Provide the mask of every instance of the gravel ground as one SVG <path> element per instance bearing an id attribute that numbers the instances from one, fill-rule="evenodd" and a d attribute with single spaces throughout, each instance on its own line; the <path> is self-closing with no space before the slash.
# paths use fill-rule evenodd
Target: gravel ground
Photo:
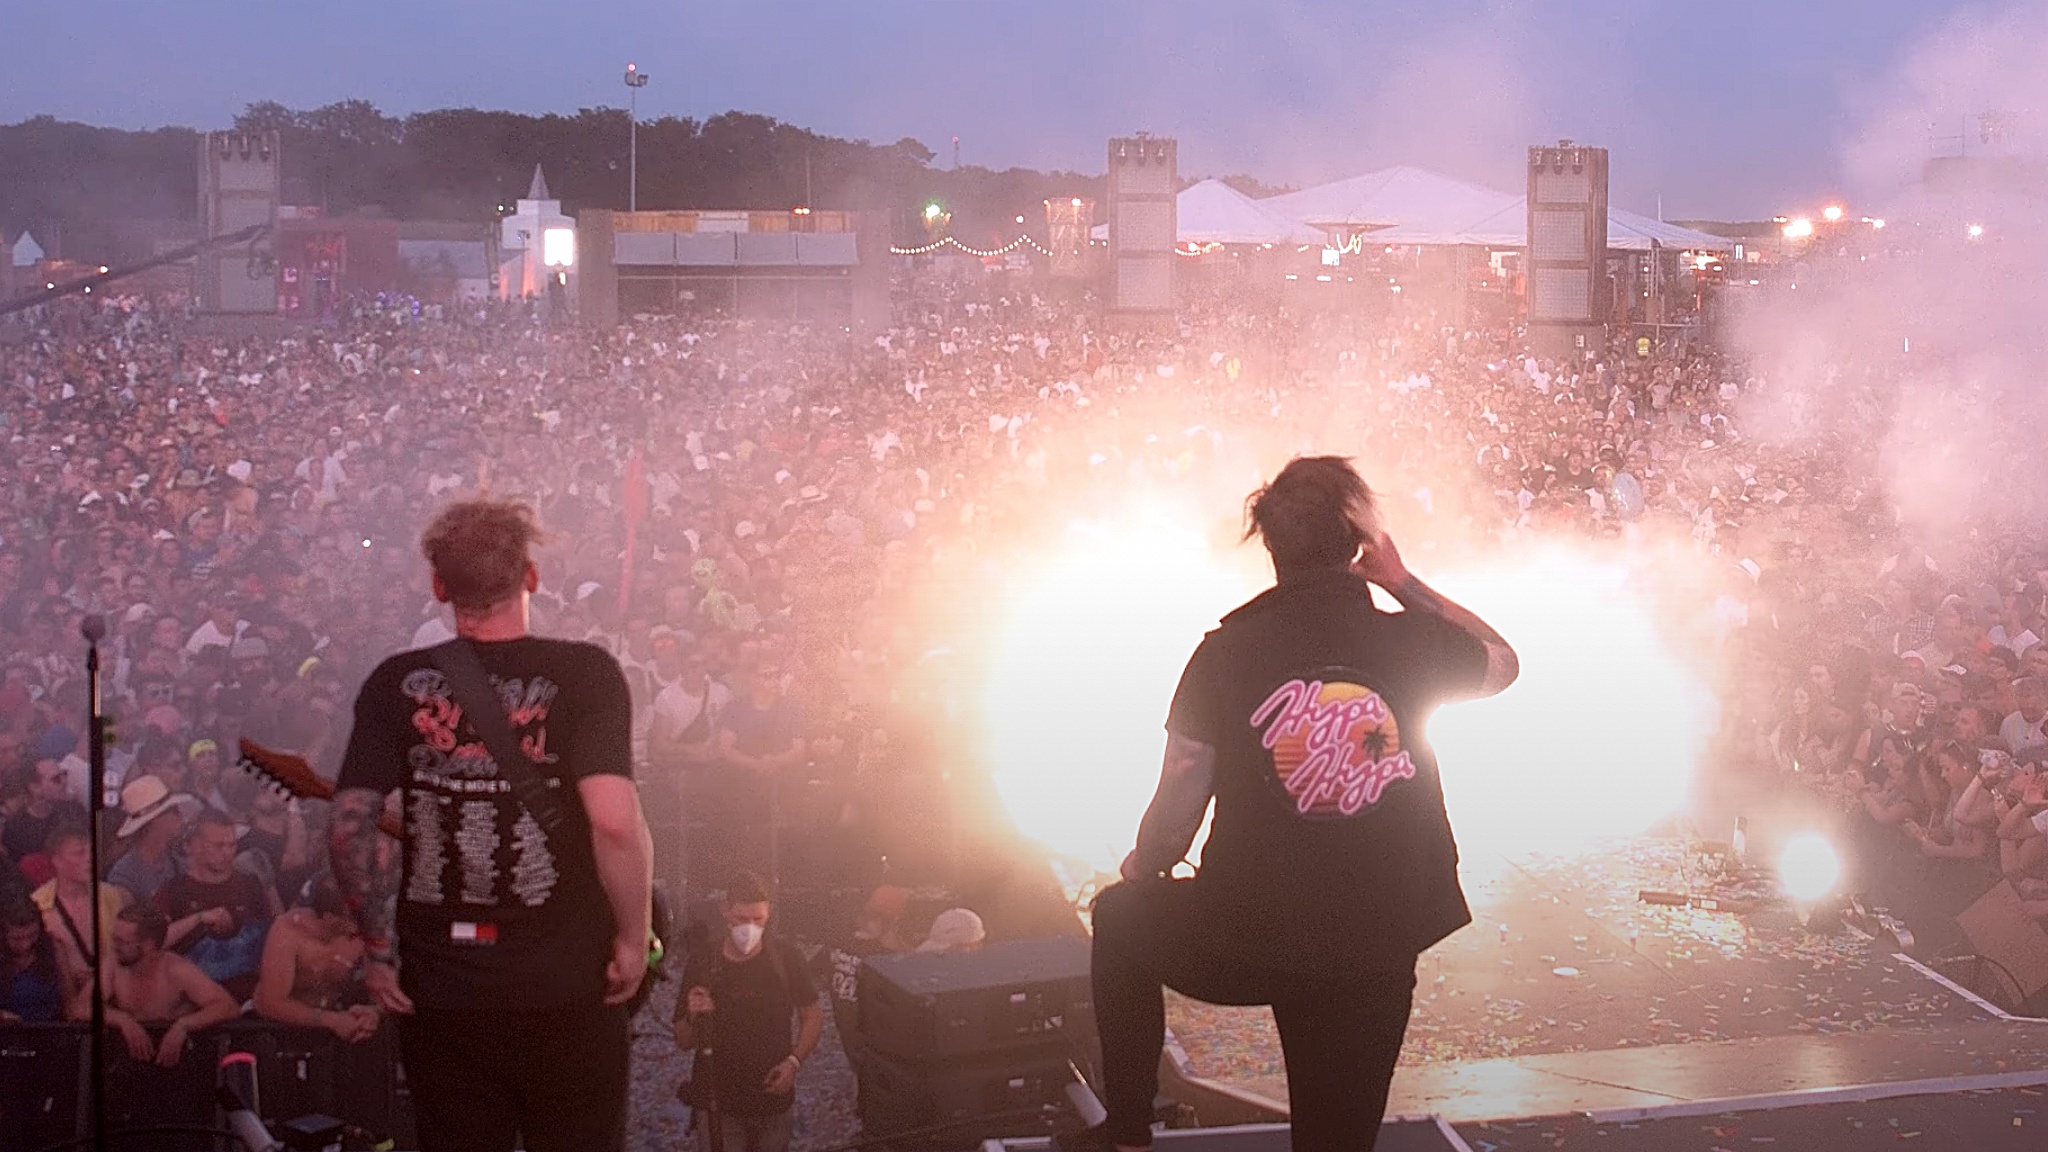
<path id="1" fill-rule="evenodd" d="M 634 1022 L 633 1071 L 629 1102 L 628 1152 L 674 1152 L 696 1146 L 687 1136 L 689 1109 L 676 1100 L 675 1089 L 688 1073 L 690 1057 L 676 1048 L 669 1026 L 679 988 L 676 980 L 668 979 L 659 984 L 646 1007 Z M 798 1081 L 793 1140 L 794 1152 L 824 1152 L 860 1138 L 853 1107 L 854 1080 L 831 1019 L 828 997 L 826 1026 L 821 1046 L 805 1064 Z"/>

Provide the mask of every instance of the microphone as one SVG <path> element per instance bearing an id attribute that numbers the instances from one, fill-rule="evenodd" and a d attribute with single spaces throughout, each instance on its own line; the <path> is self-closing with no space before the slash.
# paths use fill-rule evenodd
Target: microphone
<path id="1" fill-rule="evenodd" d="M 258 1087 L 255 1055 L 245 1052 L 235 1052 L 223 1057 L 218 1065 L 217 1102 L 227 1114 L 227 1125 L 246 1152 L 282 1152 L 283 1146 L 273 1138 L 258 1116 Z"/>
<path id="2" fill-rule="evenodd" d="M 90 614 L 83 618 L 80 625 L 80 633 L 88 643 L 96 645 L 104 639 L 107 633 L 106 616 L 99 614 Z"/>

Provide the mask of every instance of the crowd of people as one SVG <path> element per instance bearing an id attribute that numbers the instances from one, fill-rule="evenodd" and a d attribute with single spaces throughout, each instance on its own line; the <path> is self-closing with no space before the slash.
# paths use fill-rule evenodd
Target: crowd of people
<path id="1" fill-rule="evenodd" d="M 330 326 L 242 335 L 142 299 L 72 299 L 0 324 L 0 639 L 0 910 L 9 973 L 0 1010 L 21 1020 L 78 1016 L 90 965 L 105 963 L 110 1014 L 136 1056 L 174 1061 L 187 1033 L 242 1011 L 359 1042 L 380 1026 L 351 980 L 362 950 L 325 867 L 325 810 L 234 768 L 242 738 L 296 753 L 332 779 L 349 729 L 348 696 L 382 656 L 453 636 L 446 610 L 424 599 L 417 532 L 439 503 L 470 490 L 528 501 L 549 531 L 535 631 L 604 643 L 624 664 L 633 696 L 635 749 L 658 838 L 688 834 L 692 877 L 745 868 L 788 878 L 799 860 L 863 893 L 882 881 L 877 827 L 922 820 L 954 749 L 972 746 L 971 676 L 987 603 L 1078 514 L 1164 496 L 1224 509 L 1286 455 L 1310 448 L 1356 455 L 1404 537 L 1479 550 L 1562 536 L 1635 551 L 1658 573 L 1679 644 L 1719 678 L 1723 710 L 1719 766 L 1781 773 L 1834 800 L 1863 835 L 1865 876 L 1938 880 L 1963 895 L 2002 874 L 2048 915 L 2048 742 L 2048 551 L 1987 521 L 1971 536 L 1901 517 L 1884 448 L 1908 379 L 1886 362 L 1854 366 L 1829 384 L 1849 401 L 1802 405 L 1794 386 L 1704 341 L 1565 362 L 1532 355 L 1518 331 L 1463 331 L 1412 298 L 1381 309 L 1300 310 L 1214 292 L 1189 301 L 1176 329 L 1120 331 L 1014 277 L 984 283 L 903 283 L 888 332 L 733 318 L 638 317 L 612 333 L 537 323 L 524 309 L 368 300 Z M 104 880 L 87 864 L 84 618 L 103 616 L 111 813 Z"/>

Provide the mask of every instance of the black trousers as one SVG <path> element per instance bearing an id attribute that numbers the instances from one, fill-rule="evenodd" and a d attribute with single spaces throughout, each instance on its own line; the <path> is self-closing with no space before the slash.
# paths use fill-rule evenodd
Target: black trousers
<path id="1" fill-rule="evenodd" d="M 1410 1012 L 1415 979 L 1412 959 L 1405 968 L 1353 973 L 1341 979 L 1315 979 L 1249 967 L 1238 959 L 1242 947 L 1222 948 L 1232 925 L 1217 922 L 1202 904 L 1195 881 L 1112 885 L 1095 899 L 1092 981 L 1102 1052 L 1109 1135 L 1119 1144 L 1148 1145 L 1164 1031 L 1164 987 L 1209 1003 L 1272 1006 L 1286 1064 L 1294 1152 L 1370 1152 L 1377 1137 Z"/>
<path id="2" fill-rule="evenodd" d="M 402 1057 L 413 1098 L 421 1152 L 512 1152 L 522 1138 L 525 1152 L 621 1152 L 624 1143 L 629 1069 L 629 1031 L 624 1009 L 596 1002 L 543 1011 L 421 1011 L 399 1020 Z"/>

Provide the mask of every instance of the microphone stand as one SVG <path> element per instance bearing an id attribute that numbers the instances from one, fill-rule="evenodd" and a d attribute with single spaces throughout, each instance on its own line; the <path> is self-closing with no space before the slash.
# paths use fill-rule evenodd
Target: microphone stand
<path id="1" fill-rule="evenodd" d="M 89 1098 L 92 1145 L 96 1152 L 107 1152 L 104 1060 L 105 998 L 101 984 L 105 958 L 102 954 L 105 939 L 99 887 L 102 878 L 101 825 L 105 804 L 106 770 L 105 726 L 102 710 L 99 643 L 107 635 L 104 615 L 92 614 L 82 619 L 80 631 L 88 646 L 86 659 L 89 780 L 87 800 L 91 878 L 89 886 L 91 955 L 89 959 L 91 995 L 89 1032 L 87 1041 L 89 1065 Z"/>
<path id="2" fill-rule="evenodd" d="M 713 1013 L 708 1012 L 692 1016 L 692 1027 L 698 1040 L 691 1070 L 691 1078 L 704 1084 L 702 1116 L 713 1152 L 725 1152 L 726 1146 L 724 1141 L 716 1081 L 713 1071 L 714 1051 L 710 1036 Z"/>

